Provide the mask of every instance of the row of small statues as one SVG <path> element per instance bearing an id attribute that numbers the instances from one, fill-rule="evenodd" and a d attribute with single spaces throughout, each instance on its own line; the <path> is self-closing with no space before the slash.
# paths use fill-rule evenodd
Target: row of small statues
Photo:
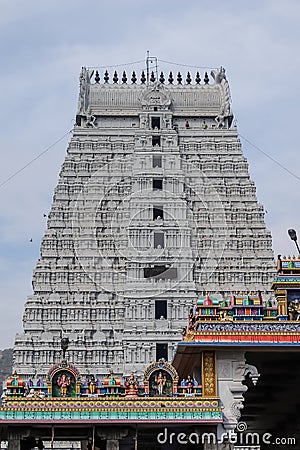
<path id="1" fill-rule="evenodd" d="M 106 393 L 118 393 L 118 388 L 122 387 L 119 379 L 114 376 L 113 372 L 111 372 L 108 378 L 103 382 L 96 378 L 92 375 L 89 380 L 85 380 L 82 384 L 82 387 L 88 389 L 88 394 L 93 395 L 100 392 L 98 391 L 102 388 L 106 388 Z M 61 396 L 67 396 L 69 388 L 71 385 L 71 379 L 66 373 L 62 373 L 62 375 L 57 378 L 57 384 L 60 389 Z M 124 385 L 125 389 L 125 395 L 133 392 L 137 393 L 139 385 L 132 372 L 127 380 L 126 378 Z"/>
<path id="2" fill-rule="evenodd" d="M 188 375 L 187 379 L 182 379 L 180 385 L 183 389 L 183 391 L 187 390 L 185 391 L 189 394 L 192 394 L 195 387 L 198 387 L 198 381 L 194 378 L 193 378 L 189 375 Z"/>
<path id="3" fill-rule="evenodd" d="M 81 395 L 95 396 L 100 394 L 104 395 L 111 394 L 121 394 L 127 397 L 137 396 L 139 391 L 142 396 L 144 392 L 144 385 L 140 385 L 132 372 L 122 386 L 115 378 L 112 373 L 106 383 L 107 384 L 101 383 L 92 376 L 85 384 L 81 384 L 82 388 Z M 154 394 L 159 396 L 171 394 L 172 390 L 169 389 L 170 380 L 160 370 L 152 381 L 152 387 Z M 56 380 L 56 385 L 58 386 L 61 397 L 69 397 L 72 383 L 72 379 L 67 373 L 63 372 Z M 48 396 L 48 391 L 44 385 L 34 387 L 31 383 L 27 384 L 27 389 L 24 385 L 24 391 L 23 395 L 28 398 L 43 398 Z M 193 394 L 199 386 L 197 380 L 189 375 L 186 379 L 182 379 L 178 388 L 179 394 Z M 14 392 L 20 394 L 23 392 Z M 15 393 L 11 392 L 12 396 Z"/>
<path id="4" fill-rule="evenodd" d="M 172 367 L 161 360 L 157 368 L 151 369 L 149 373 L 146 371 L 143 379 L 140 383 L 132 372 L 121 384 L 121 379 L 111 371 L 109 375 L 105 377 L 103 381 L 93 375 L 89 375 L 86 379 L 82 379 L 77 370 L 72 364 L 68 365 L 64 359 L 62 364 L 55 365 L 53 370 L 48 373 L 47 381 L 40 377 L 35 383 L 30 377 L 26 382 L 15 371 L 13 375 L 8 378 L 5 391 L 5 396 L 21 396 L 38 398 L 49 397 L 105 396 L 108 395 L 121 395 L 127 397 L 140 395 L 151 396 L 156 396 L 160 395 L 169 396 L 180 394 L 187 394 L 198 393 L 202 390 L 196 379 L 189 375 L 181 380 L 178 386 L 178 376 Z"/>
<path id="5" fill-rule="evenodd" d="M 122 386 L 119 379 L 115 377 L 113 373 L 111 372 L 108 378 L 104 382 L 97 379 L 92 375 L 89 379 L 84 380 L 81 384 L 82 389 L 89 394 L 98 394 L 100 389 L 106 388 L 106 393 L 118 393 L 118 388 L 125 388 L 125 394 L 127 394 L 138 391 L 139 385 L 138 381 L 135 378 L 133 373 L 126 379 L 124 385 Z M 41 398 L 47 396 L 47 385 L 43 379 L 39 379 L 35 385 L 31 378 L 25 383 L 14 383 L 13 379 L 9 387 L 12 388 L 12 394 L 19 394 L 23 393 L 27 397 L 37 397 Z M 63 371 L 57 378 L 54 384 L 58 386 L 61 396 L 64 397 L 69 396 L 69 390 L 73 381 L 68 371 Z M 17 381 L 17 374 L 16 379 Z"/>

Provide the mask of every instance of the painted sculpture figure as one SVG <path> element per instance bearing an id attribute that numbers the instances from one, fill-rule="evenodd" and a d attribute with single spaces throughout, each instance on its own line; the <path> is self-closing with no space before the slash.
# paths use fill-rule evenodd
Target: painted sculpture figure
<path id="1" fill-rule="evenodd" d="M 64 373 L 62 375 L 58 377 L 57 382 L 58 387 L 59 385 L 61 396 L 67 396 L 68 392 L 68 389 L 71 383 L 71 379 Z"/>
<path id="2" fill-rule="evenodd" d="M 166 384 L 167 380 L 165 375 L 164 377 L 162 373 L 161 370 L 156 378 L 155 376 L 155 381 L 158 393 L 158 395 L 163 395 L 164 388 Z"/>

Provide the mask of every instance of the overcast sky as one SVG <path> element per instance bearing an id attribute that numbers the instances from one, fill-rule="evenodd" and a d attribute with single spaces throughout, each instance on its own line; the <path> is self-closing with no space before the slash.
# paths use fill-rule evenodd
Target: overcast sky
<path id="1" fill-rule="evenodd" d="M 63 139 L 44 155 L 6 183 L 7 179 L 73 128 L 77 105 L 79 71 L 82 66 L 114 66 L 123 64 L 129 74 L 135 68 L 139 74 L 144 64 L 124 65 L 134 61 L 144 61 L 148 49 L 151 55 L 179 65 L 164 65 L 175 72 L 184 65 L 202 67 L 225 67 L 231 89 L 233 108 L 239 133 L 284 167 L 282 168 L 247 142 L 243 142 L 243 151 L 249 162 L 251 177 L 256 182 L 258 199 L 265 206 L 267 227 L 272 231 L 275 255 L 294 253 L 294 246 L 287 236 L 287 229 L 293 227 L 300 230 L 299 194 L 300 188 L 299 141 L 300 117 L 300 92 L 299 85 L 300 63 L 300 0 L 231 0 L 147 1 L 135 0 L 113 1 L 91 0 L 87 2 L 75 0 L 0 0 L 0 45 L 1 49 L 0 94 L 1 154 L 0 179 L 0 270 L 0 349 L 13 345 L 15 333 L 22 331 L 22 316 L 26 298 L 31 292 L 32 273 L 39 255 L 40 244 L 46 225 L 44 214 L 49 213 L 53 194 L 70 135 Z"/>

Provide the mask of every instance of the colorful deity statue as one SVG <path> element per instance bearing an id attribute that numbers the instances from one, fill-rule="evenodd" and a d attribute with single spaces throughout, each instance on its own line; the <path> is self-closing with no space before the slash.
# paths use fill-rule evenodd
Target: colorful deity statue
<path id="1" fill-rule="evenodd" d="M 114 375 L 115 374 L 111 371 L 109 376 L 104 380 L 104 384 L 105 390 L 107 394 L 117 394 L 119 393 L 119 389 L 121 385 L 120 379 Z"/>
<path id="2" fill-rule="evenodd" d="M 44 382 L 43 378 L 39 378 L 37 382 L 37 386 L 42 387 L 44 386 Z"/>
<path id="3" fill-rule="evenodd" d="M 130 375 L 128 379 L 126 380 L 125 385 L 125 396 L 127 397 L 136 396 L 138 391 L 138 383 L 136 379 L 135 378 L 133 373 L 130 373 Z"/>
<path id="4" fill-rule="evenodd" d="M 70 388 L 71 381 L 70 377 L 67 376 L 66 373 L 63 373 L 62 375 L 58 377 L 57 382 L 58 387 L 59 385 L 61 396 L 65 397 L 66 395 L 67 397 L 69 386 Z"/>
<path id="5" fill-rule="evenodd" d="M 94 376 L 92 375 L 89 381 L 89 393 L 91 394 L 95 394 L 97 386 L 97 383 Z"/>
<path id="6" fill-rule="evenodd" d="M 110 374 L 110 376 L 108 381 L 108 385 L 113 386 L 115 386 L 117 383 L 113 373 L 112 371 Z"/>
<path id="7" fill-rule="evenodd" d="M 154 380 L 155 382 L 158 393 L 158 395 L 163 395 L 163 391 L 166 384 L 167 380 L 166 376 L 163 376 L 162 372 L 160 371 L 157 376 L 156 376 Z"/>
<path id="8" fill-rule="evenodd" d="M 29 378 L 27 382 L 27 386 L 29 390 L 30 389 L 32 388 L 34 384 L 31 378 Z"/>
<path id="9" fill-rule="evenodd" d="M 186 381 L 187 385 L 187 393 L 189 394 L 193 393 L 193 390 L 194 384 L 193 380 L 189 374 Z"/>

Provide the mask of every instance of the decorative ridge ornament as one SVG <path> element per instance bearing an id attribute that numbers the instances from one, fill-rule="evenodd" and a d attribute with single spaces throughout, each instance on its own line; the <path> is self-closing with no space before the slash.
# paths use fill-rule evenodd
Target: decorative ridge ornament
<path id="1" fill-rule="evenodd" d="M 156 80 L 150 88 L 145 91 L 140 99 L 143 109 L 147 109 L 151 108 L 156 107 L 163 110 L 168 110 L 172 102 L 172 100 L 168 91 L 168 90 L 164 89 L 163 84 Z"/>
<path id="2" fill-rule="evenodd" d="M 230 105 L 231 101 L 230 91 L 229 84 L 226 78 L 225 71 L 224 67 L 220 67 L 220 69 L 211 71 L 211 75 L 215 81 L 216 87 L 217 85 L 219 89 L 221 94 L 222 103 L 221 104 L 220 113 L 216 116 L 215 120 L 217 123 L 219 128 L 222 128 L 224 125 L 224 119 L 229 117 L 229 125 L 230 127 L 233 119 L 233 116 Z M 206 82 L 204 78 L 205 84 Z M 208 75 L 207 78 L 208 81 Z"/>

